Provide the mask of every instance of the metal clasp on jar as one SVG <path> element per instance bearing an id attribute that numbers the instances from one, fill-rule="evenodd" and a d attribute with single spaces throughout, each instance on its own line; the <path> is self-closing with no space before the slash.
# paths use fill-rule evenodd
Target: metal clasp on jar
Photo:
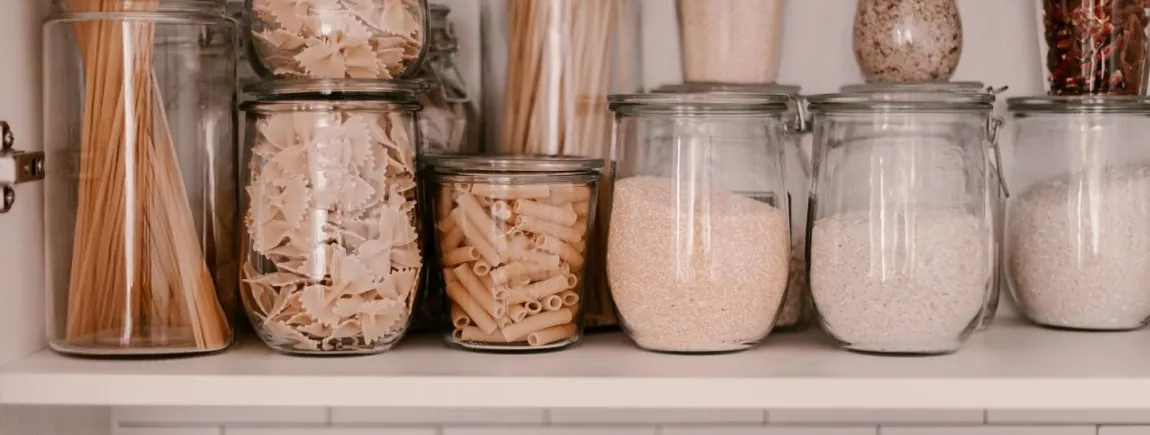
<path id="1" fill-rule="evenodd" d="M 41 152 L 30 152 L 14 150 L 15 137 L 8 123 L 0 120 L 0 189 L 3 193 L 0 197 L 0 215 L 9 212 L 12 208 L 16 199 L 16 193 L 13 186 L 22 183 L 42 180 L 44 176 L 44 166 L 45 154 Z"/>
<path id="2" fill-rule="evenodd" d="M 1001 130 L 1005 122 L 1002 117 L 994 116 L 988 117 L 987 128 L 987 136 L 991 150 L 993 153 L 993 160 L 990 164 L 999 182 L 999 186 L 1006 198 L 1010 198 L 1010 193 L 1006 183 L 1002 167 L 1001 150 L 999 144 L 999 138 Z"/>

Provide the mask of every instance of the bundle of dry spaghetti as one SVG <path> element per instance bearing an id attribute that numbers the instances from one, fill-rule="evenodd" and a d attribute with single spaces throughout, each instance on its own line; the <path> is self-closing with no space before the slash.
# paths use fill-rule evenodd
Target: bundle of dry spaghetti
<path id="1" fill-rule="evenodd" d="M 611 93 L 633 91 L 636 87 L 639 56 L 626 41 L 634 23 L 629 21 L 638 6 L 633 0 L 507 0 L 507 74 L 500 140 L 490 148 L 506 154 L 572 155 L 610 159 L 611 119 L 605 98 Z M 585 305 L 588 327 L 612 325 L 615 321 L 602 261 L 591 260 L 587 267 L 585 282 L 588 290 Z M 604 183 L 601 190 L 598 222 L 591 240 L 592 259 L 606 257 L 601 254 L 606 240 L 608 207 L 604 206 L 610 197 L 610 183 Z"/>
<path id="2" fill-rule="evenodd" d="M 84 70 L 84 97 L 78 201 L 69 287 L 65 342 L 80 348 L 148 352 L 186 352 L 219 350 L 230 344 L 231 331 L 215 290 L 199 240 L 153 64 L 155 25 L 147 20 L 91 20 L 77 23 L 74 28 Z M 68 0 L 68 10 L 91 12 L 156 12 L 161 0 Z"/>

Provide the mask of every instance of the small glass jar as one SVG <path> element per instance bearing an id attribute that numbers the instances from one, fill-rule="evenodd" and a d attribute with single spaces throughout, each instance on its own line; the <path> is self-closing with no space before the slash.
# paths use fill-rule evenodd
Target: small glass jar
<path id="1" fill-rule="evenodd" d="M 1051 327 L 1090 330 L 1131 330 L 1143 327 L 1150 316 L 1150 203 L 1150 149 L 1142 145 L 1150 131 L 1150 98 L 1138 96 L 1101 96 L 1093 97 L 1026 97 L 1007 100 L 1015 125 L 1016 163 L 1012 169 L 1006 229 L 1006 257 L 1011 289 L 1022 313 L 1034 323 Z"/>
<path id="2" fill-rule="evenodd" d="M 411 77 L 422 63 L 428 45 L 429 11 L 427 0 L 390 0 L 314 1 L 302 3 L 296 0 L 245 0 L 246 14 L 245 24 L 252 66 L 262 78 L 373 79 L 397 79 Z"/>
<path id="3" fill-rule="evenodd" d="M 993 237 L 990 201 L 993 186 L 991 136 L 997 125 L 992 119 L 994 96 L 989 93 L 944 93 L 912 92 L 833 94 L 809 97 L 816 143 L 808 245 L 811 291 L 823 328 L 847 349 L 874 353 L 937 354 L 956 351 L 979 323 L 993 279 Z"/>
<path id="4" fill-rule="evenodd" d="M 616 179 L 614 184 L 607 251 L 608 278 L 623 329 L 640 348 L 654 351 L 692 353 L 737 351 L 752 347 L 772 330 L 787 289 L 790 245 L 790 233 L 784 163 L 789 98 L 785 95 L 739 94 L 640 94 L 611 96 L 610 103 L 616 119 Z"/>
<path id="5" fill-rule="evenodd" d="M 1051 95 L 1146 95 L 1150 63 L 1150 37 L 1146 33 L 1150 26 L 1150 10 L 1144 0 L 1117 0 L 1095 1 L 1073 0 L 1037 0 L 1040 48 L 1047 93 Z"/>
<path id="6" fill-rule="evenodd" d="M 787 196 L 790 211 L 791 247 L 787 292 L 774 328 L 777 332 L 793 332 L 805 329 L 813 316 L 807 283 L 805 226 L 807 221 L 807 200 L 810 183 L 810 136 L 805 126 L 788 129 L 784 136 L 786 147 L 785 160 Z M 794 102 L 787 116 L 796 119 L 804 118 L 805 103 L 798 86 L 773 84 L 763 85 L 743 85 L 696 83 L 663 86 L 653 92 L 659 93 L 702 94 L 748 93 L 753 94 L 780 94 L 790 96 Z"/>
<path id="7" fill-rule="evenodd" d="M 45 179 L 45 210 L 46 288 L 49 293 L 48 345 L 58 352 L 81 355 L 166 355 L 214 352 L 230 346 L 234 333 L 221 300 L 235 293 L 238 264 L 236 256 L 236 210 L 235 75 L 236 23 L 227 17 L 220 2 L 199 0 L 127 1 L 94 2 L 57 0 L 56 10 L 43 26 L 44 114 L 44 146 L 51 167 Z"/>
<path id="8" fill-rule="evenodd" d="M 429 83 L 430 91 L 420 94 L 420 102 L 423 106 L 420 121 L 420 127 L 422 135 L 421 154 L 446 153 L 478 154 L 481 150 L 479 139 L 478 113 L 469 94 L 466 84 L 456 62 L 459 44 L 449 17 L 451 9 L 440 4 L 431 4 L 430 45 L 426 61 L 414 78 Z"/>
<path id="9" fill-rule="evenodd" d="M 416 215 L 417 204 L 414 161 L 417 136 L 417 87 L 410 83 L 369 80 L 288 80 L 256 83 L 247 89 L 257 98 L 240 106 L 247 114 L 247 135 L 244 207 L 242 299 L 256 333 L 273 349 L 291 354 L 372 354 L 388 350 L 404 335 L 419 288 L 423 256 Z"/>
<path id="10" fill-rule="evenodd" d="M 454 329 L 446 337 L 450 344 L 473 350 L 527 351 L 565 348 L 577 342 L 582 336 L 582 307 L 588 239 L 594 225 L 598 191 L 603 160 L 573 157 L 515 156 L 429 156 L 424 162 L 429 171 L 429 187 L 434 199 L 439 263 L 450 303 L 444 308 Z"/>
<path id="11" fill-rule="evenodd" d="M 944 82 L 950 79 L 957 67 L 962 51 L 963 39 L 962 24 L 957 5 L 955 0 L 859 0 L 854 24 L 853 47 L 860 68 L 868 83 L 915 82 Z"/>
<path id="12" fill-rule="evenodd" d="M 743 84 L 765 84 L 774 83 L 777 76 L 780 54 L 784 0 L 677 0 L 682 54 L 683 78 L 689 82 Z"/>

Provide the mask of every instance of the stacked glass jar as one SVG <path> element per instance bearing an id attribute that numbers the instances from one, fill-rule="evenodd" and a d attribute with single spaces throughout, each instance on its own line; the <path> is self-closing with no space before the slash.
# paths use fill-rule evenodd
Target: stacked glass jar
<path id="1" fill-rule="evenodd" d="M 402 80 L 418 71 L 427 50 L 429 5 L 423 0 L 390 0 L 317 3 L 308 8 L 297 8 L 291 0 L 248 0 L 245 19 L 252 65 L 264 80 L 245 89 L 255 97 L 240 108 L 247 113 L 247 141 L 244 152 L 243 240 L 242 291 L 244 305 L 259 336 L 272 348 L 291 354 L 367 354 L 389 350 L 405 334 L 422 281 L 423 245 L 418 229 L 415 161 L 420 135 L 417 122 L 419 83 Z"/>
<path id="2" fill-rule="evenodd" d="M 848 349 L 879 353 L 932 354 L 954 352 L 978 324 L 994 279 L 993 190 L 998 188 L 993 173 L 997 154 L 994 140 L 999 123 L 993 121 L 993 94 L 926 91 L 888 91 L 823 95 L 810 97 L 816 142 L 815 181 L 812 188 L 809 249 L 811 292 L 824 329 Z"/>

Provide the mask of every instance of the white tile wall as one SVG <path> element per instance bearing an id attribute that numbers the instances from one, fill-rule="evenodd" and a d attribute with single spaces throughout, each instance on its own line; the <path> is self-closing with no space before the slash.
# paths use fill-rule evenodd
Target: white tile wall
<path id="1" fill-rule="evenodd" d="M 992 410 L 987 412 L 987 422 L 993 424 L 1024 423 L 1034 423 L 1038 422 L 1064 424 L 1150 424 L 1150 410 L 1128 410 L 1074 410 L 1052 411 L 1016 410 Z"/>
<path id="2" fill-rule="evenodd" d="M 766 414 L 764 410 L 756 409 L 710 410 L 658 409 L 555 409 L 550 411 L 550 422 L 557 424 L 576 424 L 587 423 L 610 424 L 677 424 L 722 423 L 732 424 L 745 423 L 763 424 L 766 420 Z"/>
<path id="3" fill-rule="evenodd" d="M 884 427 L 880 428 L 879 435 L 1096 435 L 1098 429 L 1094 426 L 1013 426 L 991 427 Z"/>
<path id="4" fill-rule="evenodd" d="M 218 427 L 188 428 L 162 428 L 148 427 L 146 428 L 118 428 L 113 435 L 222 435 L 222 428 Z"/>
<path id="5" fill-rule="evenodd" d="M 773 410 L 768 413 L 768 420 L 773 424 L 820 424 L 827 425 L 850 424 L 918 424 L 924 423 L 937 424 L 982 424 L 984 420 L 984 410 Z"/>
<path id="6" fill-rule="evenodd" d="M 115 409 L 115 417 L 122 426 L 153 425 L 190 426 L 232 424 L 251 422 L 274 422 L 285 425 L 317 424 L 323 425 L 328 423 L 328 410 L 322 407 L 306 408 L 284 407 L 176 407 L 143 406 L 145 407 L 121 407 Z"/>
<path id="7" fill-rule="evenodd" d="M 834 427 L 815 428 L 811 427 L 773 427 L 751 428 L 737 428 L 706 426 L 698 427 L 663 427 L 659 435 L 876 435 L 878 429 L 874 427 L 854 427 L 850 428 Z"/>
<path id="8" fill-rule="evenodd" d="M 1099 428 L 1098 435 L 1150 435 L 1150 426 L 1104 426 Z"/>
<path id="9" fill-rule="evenodd" d="M 228 428 L 224 430 L 224 435 L 438 435 L 438 430 L 434 428 L 332 428 L 268 429 L 241 428 L 235 429 Z"/>
<path id="10" fill-rule="evenodd" d="M 544 428 L 502 427 L 472 428 L 462 428 L 448 427 L 443 430 L 442 435 L 591 435 L 657 435 L 658 431 L 656 427 L 599 426 L 597 427 L 548 427 Z"/>

